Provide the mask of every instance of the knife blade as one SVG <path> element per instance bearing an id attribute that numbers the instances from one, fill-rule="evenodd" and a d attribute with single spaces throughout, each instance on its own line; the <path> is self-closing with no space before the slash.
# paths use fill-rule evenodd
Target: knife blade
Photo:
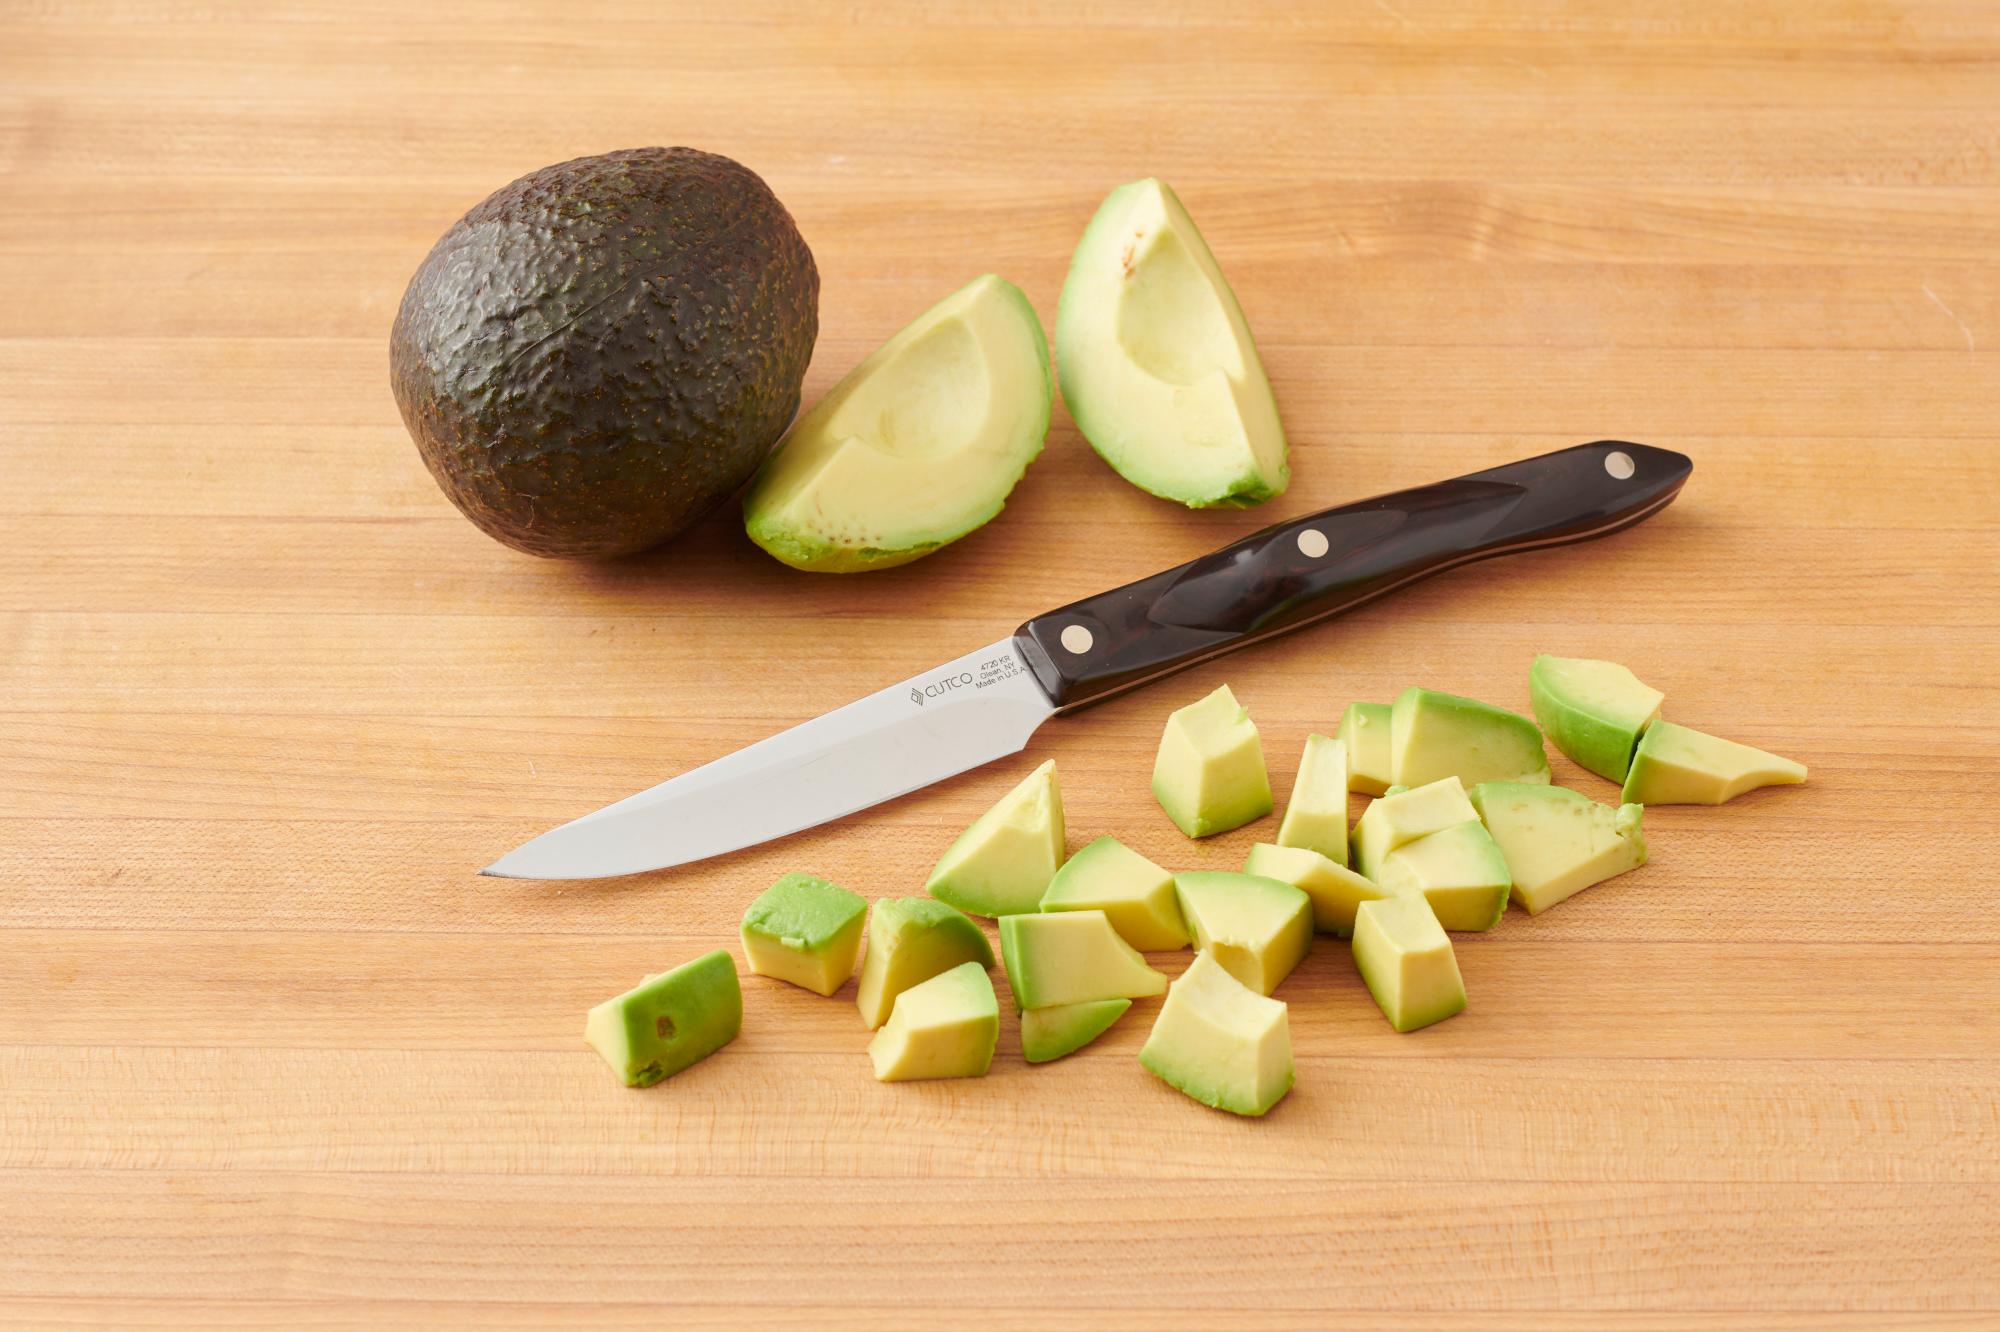
<path id="1" fill-rule="evenodd" d="M 1676 451 L 1604 439 L 1445 481 L 1330 508 L 1276 524 L 1193 561 L 1030 619 L 1010 636 L 555 828 L 511 851 L 480 873 L 531 879 L 592 879 L 661 869 L 717 856 L 825 823 L 1024 749 L 1043 722 L 1217 656 L 1331 617 L 1449 568 L 1510 553 L 1595 539 L 1640 523 L 1672 502 L 1693 470 L 1691 460 Z"/>

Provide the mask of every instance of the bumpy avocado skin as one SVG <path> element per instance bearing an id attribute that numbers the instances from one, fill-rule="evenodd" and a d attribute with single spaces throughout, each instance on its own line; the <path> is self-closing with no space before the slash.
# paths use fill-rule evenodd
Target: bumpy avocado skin
<path id="1" fill-rule="evenodd" d="M 406 291 L 391 337 L 391 380 L 404 421 L 439 486 L 477 526 L 510 547 L 541 556 L 611 557 L 643 550 L 682 531 L 746 482 L 795 416 L 817 329 L 818 274 L 811 253 L 788 212 L 756 173 L 727 158 L 684 148 L 644 148 L 578 159 L 537 170 L 491 195 L 452 227 L 427 256 Z"/>

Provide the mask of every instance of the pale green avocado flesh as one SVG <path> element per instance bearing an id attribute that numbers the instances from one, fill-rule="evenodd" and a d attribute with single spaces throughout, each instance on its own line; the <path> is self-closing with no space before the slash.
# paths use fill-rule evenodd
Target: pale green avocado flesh
<path id="1" fill-rule="evenodd" d="M 1347 862 L 1348 765 L 1346 747 L 1343 741 L 1312 733 L 1307 737 L 1295 782 L 1275 841 L 1279 846 L 1311 849 L 1344 866 Z"/>
<path id="2" fill-rule="evenodd" d="M 1720 804 L 1762 786 L 1804 783 L 1808 768 L 1790 759 L 1664 721 L 1655 722 L 1641 738 L 1623 789 L 1623 800 L 1643 804 Z"/>
<path id="3" fill-rule="evenodd" d="M 739 1035 L 742 1015 L 741 990 L 732 956 L 724 950 L 716 950 L 663 974 L 650 977 L 633 990 L 597 1005 L 587 1015 L 585 1038 L 629 1087 L 647 1087 L 671 1076 L 714 1053 Z"/>
<path id="4" fill-rule="evenodd" d="M 1540 730 L 1527 717 L 1469 698 L 1413 687 L 1400 694 L 1391 708 L 1391 760 L 1393 783 L 1415 789 L 1448 776 L 1456 776 L 1465 787 L 1484 781 L 1549 781 L 1549 767 Z"/>
<path id="5" fill-rule="evenodd" d="M 999 919 L 1002 958 L 1017 1007 L 1031 1009 L 1105 999 L 1145 997 L 1164 993 L 1169 979 L 1155 969 L 1113 929 L 1103 912 L 1094 910 L 1010 915 Z"/>
<path id="6" fill-rule="evenodd" d="M 860 949 L 867 906 L 865 899 L 840 886 L 808 874 L 794 873 L 781 876 L 748 907 L 741 925 L 741 939 L 751 971 L 795 984 L 824 996 L 833 994 L 852 974 Z"/>
<path id="7" fill-rule="evenodd" d="M 1505 859 L 1512 882 L 1511 898 L 1535 915 L 1587 888 L 1646 863 L 1647 849 L 1643 834 L 1643 807 L 1634 803 L 1615 808 L 1600 804 L 1575 791 L 1551 785 L 1502 783 L 1484 783 L 1472 789 L 1471 800 Z"/>
<path id="8" fill-rule="evenodd" d="M 1203 1105 L 1240 1115 L 1261 1117 L 1293 1087 L 1294 1071 L 1286 1005 L 1247 988 L 1205 950 L 1172 985 L 1139 1058 L 1145 1069 Z"/>
<path id="9" fill-rule="evenodd" d="M 1041 911 L 1101 910 L 1124 941 L 1140 951 L 1167 951 L 1186 947 L 1191 939 L 1180 912 L 1172 874 L 1111 836 L 1102 836 L 1074 853 L 1055 875 L 1040 902 Z"/>
<path id="10" fill-rule="evenodd" d="M 1445 1019 L 1465 1009 L 1466 993 L 1449 939 L 1424 897 L 1412 893 L 1360 904 L 1353 939 L 1353 957 L 1368 989 L 1396 1032 L 1409 1032 Z"/>
<path id="11" fill-rule="evenodd" d="M 1393 782 L 1391 755 L 1392 705 L 1356 702 L 1350 703 L 1344 713 L 1337 735 L 1345 747 L 1349 773 L 1349 790 L 1363 795 L 1381 796 Z"/>
<path id="12" fill-rule="evenodd" d="M 1618 783 L 1624 781 L 1641 735 L 1659 716 L 1664 694 L 1642 683 L 1628 668 L 1610 661 L 1543 655 L 1536 656 L 1529 673 L 1532 708 L 1537 722 L 1558 750 L 1592 773 Z"/>
<path id="13" fill-rule="evenodd" d="M 1020 1026 L 1023 1057 L 1027 1063 L 1042 1063 L 1063 1057 L 1094 1041 L 1130 1009 L 1133 1000 L 1126 998 L 1113 998 L 1025 1010 L 1021 1015 Z"/>
<path id="14" fill-rule="evenodd" d="M 1457 776 L 1450 776 L 1414 789 L 1390 791 L 1368 805 L 1353 829 L 1352 844 L 1355 868 L 1368 878 L 1378 879 L 1382 860 L 1397 847 L 1446 828 L 1477 819 L 1477 814 Z"/>
<path id="15" fill-rule="evenodd" d="M 900 1081 L 983 1076 L 989 1068 L 998 1040 L 998 1003 L 989 975 L 975 962 L 967 962 L 901 992 L 887 1022 L 870 1041 L 869 1052 L 878 1081 Z"/>
<path id="16" fill-rule="evenodd" d="M 1341 938 L 1351 937 L 1355 913 L 1360 902 L 1393 895 L 1390 890 L 1312 850 L 1260 843 L 1253 845 L 1244 867 L 1244 873 L 1288 883 L 1306 893 L 1311 902 L 1315 931 Z"/>
<path id="17" fill-rule="evenodd" d="M 1165 183 L 1150 178 L 1120 186 L 1106 198 L 1078 244 L 1060 298 L 1056 329 L 1057 358 L 1065 404 L 1090 445 L 1125 479 L 1151 494 L 1194 507 L 1243 506 L 1281 494 L 1290 482 L 1287 448 L 1273 395 L 1240 307 L 1212 254 L 1182 203 Z"/>
<path id="18" fill-rule="evenodd" d="M 933 897 L 970 914 L 995 917 L 1038 910 L 1041 899 L 1065 858 L 1066 840 L 1063 809 L 1054 760 L 1044 762 L 967 828 L 938 861 L 927 881 L 925 890 Z"/>
<path id="19" fill-rule="evenodd" d="M 1196 947 L 1208 953 L 1243 984 L 1261 995 L 1268 995 L 1307 957 L 1315 923 L 1308 894 L 1288 883 L 1244 873 L 1199 871 L 1179 874 L 1175 880 L 1184 915 L 1193 934 Z"/>
<path id="20" fill-rule="evenodd" d="M 1155 761 L 1151 790 L 1171 820 L 1189 837 L 1201 838 L 1233 829 L 1271 812 L 1272 797 L 1258 731 L 1226 684 L 1199 700 L 1174 712 L 1167 720 Z"/>
<path id="21" fill-rule="evenodd" d="M 957 909 L 930 898 L 879 899 L 870 910 L 866 948 L 855 998 L 865 1026 L 876 1030 L 888 1019 L 898 996 L 905 990 L 965 962 L 976 962 L 983 970 L 995 964 L 990 944 L 980 927 Z"/>
<path id="22" fill-rule="evenodd" d="M 1427 900 L 1441 926 L 1449 931 L 1485 931 L 1498 924 L 1508 903 L 1511 878 L 1507 862 L 1494 838 L 1482 824 L 1473 820 L 1428 834 L 1388 852 L 1381 865 L 1380 885 L 1397 894 L 1419 894 Z"/>
<path id="23" fill-rule="evenodd" d="M 873 353 L 799 419 L 759 473 L 744 501 L 746 531 L 759 546 L 791 567 L 818 572 L 855 572 L 907 563 L 958 539 L 992 519 L 1041 448 L 1049 427 L 1052 393 L 1047 345 L 1037 317 L 1022 291 L 994 275 L 985 275 L 944 299 Z"/>

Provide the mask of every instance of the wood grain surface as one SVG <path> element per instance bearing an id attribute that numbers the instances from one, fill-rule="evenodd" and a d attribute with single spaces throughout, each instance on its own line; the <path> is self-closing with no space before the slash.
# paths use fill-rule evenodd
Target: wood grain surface
<path id="1" fill-rule="evenodd" d="M 1978 3 L 1427 0 L 777 6 L 375 0 L 239 5 L 200 0 L 10 0 L 0 29 L 0 1325 L 240 1327 L 629 1325 L 1667 1329 L 1994 1327 L 2000 1302 L 2000 6 Z M 989 269 L 1020 283 L 1049 323 L 1072 244 L 1110 186 L 1147 173 L 1170 179 L 1205 229 L 1255 328 L 1293 441 L 1294 487 L 1259 512 L 1193 514 L 1147 498 L 1107 471 L 1059 409 L 1046 452 L 992 526 L 916 566 L 851 579 L 797 575 L 752 548 L 727 510 L 670 549 L 604 568 L 535 561 L 487 541 L 440 497 L 404 433 L 387 387 L 386 334 L 405 281 L 436 235 L 483 194 L 548 161 L 649 143 L 692 143 L 751 164 L 792 208 L 824 275 L 812 395 L 940 294 Z M 878 1086 L 853 1006 L 750 977 L 741 1040 L 656 1090 L 625 1091 L 579 1039 L 588 1005 L 733 934 L 744 904 L 780 871 L 809 868 L 873 896 L 913 893 L 950 837 L 1036 759 L 1059 760 L 1073 844 L 1110 832 L 1174 868 L 1234 867 L 1268 822 L 1196 846 L 1173 831 L 1146 791 L 1164 713 L 1226 679 L 1259 721 L 1281 793 L 1307 733 L 1413 682 L 1522 707 L 1536 651 L 1619 658 L 1667 692 L 1675 718 L 1808 761 L 1809 786 L 1648 814 L 1651 866 L 1458 945 L 1472 1007 L 1434 1030 L 1395 1036 L 1331 939 L 1287 983 L 1299 1085 L 1262 1123 L 1206 1112 L 1138 1068 L 1154 1000 L 1077 1058 L 1028 1069 L 1011 1015 L 984 1081 Z M 1027 755 L 812 834 L 676 872 L 593 886 L 482 881 L 470 871 L 537 831 L 989 640 L 1033 613 L 1192 556 L 1277 518 L 1608 434 L 1684 449 L 1697 471 L 1671 511 L 1616 540 L 1487 564 L 1047 727 Z M 1557 776 L 1602 799 L 1612 790 L 1558 757 Z"/>

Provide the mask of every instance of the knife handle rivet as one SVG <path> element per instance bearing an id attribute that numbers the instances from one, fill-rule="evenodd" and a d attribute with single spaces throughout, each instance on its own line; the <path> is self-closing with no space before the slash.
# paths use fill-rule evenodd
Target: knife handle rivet
<path id="1" fill-rule="evenodd" d="M 1308 558 L 1319 559 L 1328 553 L 1329 543 L 1325 534 L 1315 529 L 1308 529 L 1299 533 L 1296 539 L 1298 550 Z"/>
<path id="2" fill-rule="evenodd" d="M 1632 478 L 1636 471 L 1635 461 L 1630 455 L 1621 450 L 1614 450 L 1604 457 L 1604 467 L 1608 474 L 1616 480 L 1626 480 Z"/>
<path id="3" fill-rule="evenodd" d="M 1064 648 L 1072 654 L 1081 655 L 1089 651 L 1094 643 L 1094 636 L 1088 628 L 1080 624 L 1071 624 L 1062 630 L 1059 641 Z"/>

